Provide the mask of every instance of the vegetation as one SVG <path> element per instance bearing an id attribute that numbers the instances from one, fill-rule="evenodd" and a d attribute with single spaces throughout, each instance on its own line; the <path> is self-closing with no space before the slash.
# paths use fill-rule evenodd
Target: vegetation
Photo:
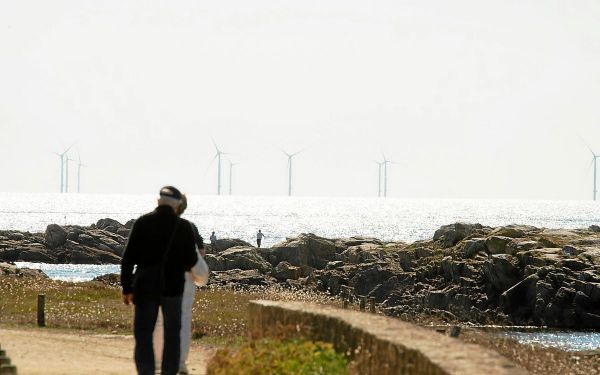
<path id="1" fill-rule="evenodd" d="M 121 291 L 118 285 L 104 282 L 92 281 L 78 283 L 0 275 L 0 324 L 8 326 L 34 326 L 36 322 L 37 294 L 46 294 L 46 324 L 48 328 L 76 329 L 107 333 L 130 334 L 132 330 L 133 309 L 121 302 Z M 221 344 L 238 343 L 246 334 L 248 302 L 257 299 L 285 300 L 340 305 L 339 301 L 325 295 L 279 287 L 234 289 L 226 287 L 214 287 L 198 290 L 193 308 L 193 337 L 211 343 Z"/>
<path id="2" fill-rule="evenodd" d="M 331 344 L 296 339 L 292 340 L 282 340 L 260 339 L 262 340 L 251 341 L 246 343 L 236 350 L 224 349 L 219 350 L 209 363 L 207 374 L 212 375 L 243 374 L 262 375 L 283 374 L 287 375 L 348 374 L 348 360 L 344 355 L 336 353 Z"/>

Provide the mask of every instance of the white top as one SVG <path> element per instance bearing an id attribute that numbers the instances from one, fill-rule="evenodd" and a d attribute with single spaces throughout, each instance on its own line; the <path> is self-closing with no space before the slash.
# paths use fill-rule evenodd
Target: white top
<path id="1" fill-rule="evenodd" d="M 216 235 L 212 234 L 210 237 L 210 241 L 212 242 L 216 242 L 217 240 L 217 239 Z"/>
<path id="2" fill-rule="evenodd" d="M 257 235 L 257 239 L 261 240 L 264 236 L 265 235 L 261 232 L 258 232 Z"/>

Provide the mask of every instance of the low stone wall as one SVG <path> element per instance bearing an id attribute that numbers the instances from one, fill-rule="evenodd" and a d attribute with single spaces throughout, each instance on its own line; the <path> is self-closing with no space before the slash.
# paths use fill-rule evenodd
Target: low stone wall
<path id="1" fill-rule="evenodd" d="M 327 306 L 295 302 L 280 302 L 259 300 L 251 302 L 249 308 L 249 332 L 256 338 L 275 336 L 279 337 L 297 333 L 308 338 L 332 343 L 338 352 L 347 353 L 356 361 L 357 373 L 383 375 L 390 374 L 449 375 L 480 375 L 484 374 L 505 375 L 523 375 L 529 373 L 496 352 L 473 344 L 469 344 L 399 320 L 387 317 L 355 311 L 339 309 Z"/>

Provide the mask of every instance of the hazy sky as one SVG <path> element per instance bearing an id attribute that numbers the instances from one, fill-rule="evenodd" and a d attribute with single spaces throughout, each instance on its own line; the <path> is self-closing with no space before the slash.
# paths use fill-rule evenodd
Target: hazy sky
<path id="1" fill-rule="evenodd" d="M 287 193 L 287 157 L 281 152 L 305 150 L 294 159 L 294 194 L 305 196 L 372 196 L 377 194 L 377 164 L 382 152 L 397 163 L 388 167 L 388 195 L 396 197 L 591 199 L 592 184 L 591 155 L 579 135 L 600 153 L 600 2 L 593 0 L 414 1 L 296 0 L 167 1 L 21 0 L 0 2 L 0 166 L 3 170 L 0 191 L 46 192 L 59 191 L 59 158 L 53 154 L 75 143 L 71 158 L 82 157 L 82 192 L 121 193 L 156 192 L 161 185 L 173 184 L 192 194 L 216 193 L 216 164 L 211 162 L 215 152 L 211 138 L 238 164 L 234 168 L 234 193 L 246 195 L 283 195 Z M 70 191 L 76 191 L 76 163 L 70 165 Z M 228 166 L 223 162 L 223 191 L 228 188 Z"/>

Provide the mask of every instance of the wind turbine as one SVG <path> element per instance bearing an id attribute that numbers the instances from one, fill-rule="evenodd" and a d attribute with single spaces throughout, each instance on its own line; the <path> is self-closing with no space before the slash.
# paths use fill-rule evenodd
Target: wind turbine
<path id="1" fill-rule="evenodd" d="M 232 160 L 228 160 L 229 162 L 229 195 L 232 195 L 232 174 L 233 166 L 238 164 L 239 163 L 234 163 L 230 161 Z"/>
<path id="2" fill-rule="evenodd" d="M 588 146 L 588 148 L 592 154 L 593 156 L 592 162 L 593 166 L 593 200 L 596 201 L 597 187 L 597 160 L 600 156 L 600 155 L 595 154 L 593 150 Z"/>
<path id="3" fill-rule="evenodd" d="M 65 192 L 68 193 L 69 189 L 69 162 L 72 161 L 76 161 L 75 159 L 71 159 L 67 154 L 67 156 L 65 160 Z"/>
<path id="4" fill-rule="evenodd" d="M 299 151 L 293 154 L 290 154 L 285 151 L 282 152 L 288 157 L 288 196 L 291 196 L 292 187 L 292 158 L 301 152 L 302 151 Z"/>
<path id="5" fill-rule="evenodd" d="M 60 169 L 60 191 L 62 194 L 65 190 L 64 168 L 65 164 L 65 157 L 67 153 L 73 146 L 74 145 L 70 145 L 63 153 L 55 153 L 56 155 L 60 157 Z M 67 175 L 68 177 L 68 173 L 67 171 Z M 68 155 L 67 158 L 68 160 Z"/>
<path id="6" fill-rule="evenodd" d="M 384 197 L 387 197 L 387 164 L 390 163 L 394 163 L 396 162 L 387 159 L 385 155 L 385 154 L 382 153 L 383 158 L 383 162 L 382 163 L 384 167 Z"/>
<path id="7" fill-rule="evenodd" d="M 221 155 L 226 154 L 226 153 L 221 151 L 213 140 L 213 144 L 216 150 L 216 153 L 213 159 L 213 162 L 216 158 L 218 163 L 217 180 L 217 195 L 220 195 L 221 191 Z"/>
<path id="8" fill-rule="evenodd" d="M 80 177 L 81 167 L 84 166 L 84 167 L 87 165 L 82 164 L 79 152 L 78 153 L 78 159 L 77 179 L 77 193 L 80 193 Z"/>

